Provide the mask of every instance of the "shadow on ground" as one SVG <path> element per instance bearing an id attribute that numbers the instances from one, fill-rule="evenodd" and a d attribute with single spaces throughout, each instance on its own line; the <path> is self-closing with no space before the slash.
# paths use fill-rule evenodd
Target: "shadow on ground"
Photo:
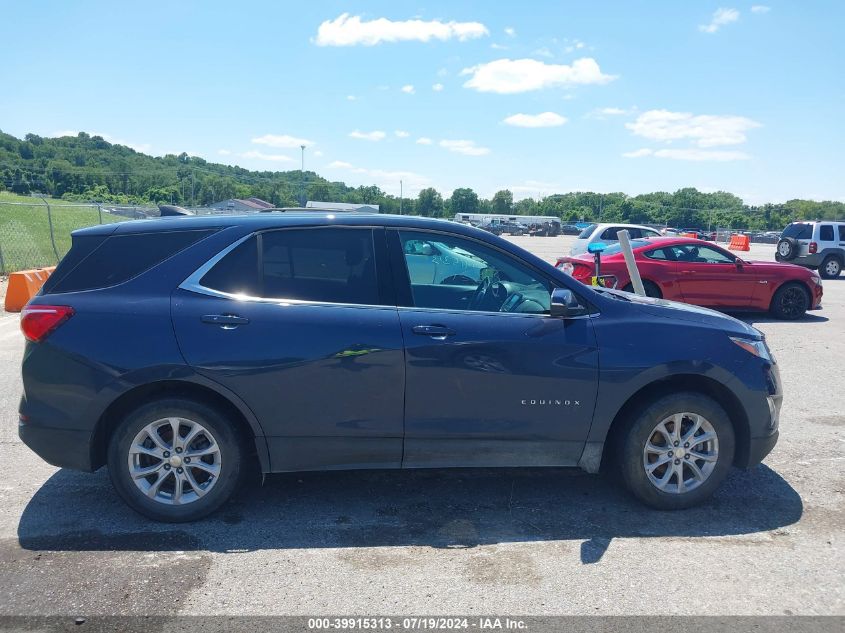
<path id="1" fill-rule="evenodd" d="M 712 500 L 700 508 L 677 512 L 658 512 L 641 506 L 610 480 L 571 469 L 509 469 L 325 472 L 274 475 L 262 486 L 249 487 L 210 519 L 192 524 L 158 524 L 143 519 L 124 506 L 112 490 L 104 470 L 94 475 L 61 470 L 44 483 L 24 510 L 17 532 L 22 549 L 46 551 L 196 551 L 230 552 L 293 548 L 347 548 L 389 546 L 470 547 L 486 544 L 580 539 L 582 563 L 598 562 L 614 537 L 714 537 L 770 531 L 799 521 L 803 505 L 798 493 L 775 472 L 762 464 L 747 472 L 734 471 Z"/>

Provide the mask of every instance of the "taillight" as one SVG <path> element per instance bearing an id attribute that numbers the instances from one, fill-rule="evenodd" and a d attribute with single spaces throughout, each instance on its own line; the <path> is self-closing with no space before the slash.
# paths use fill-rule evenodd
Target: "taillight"
<path id="1" fill-rule="evenodd" d="M 25 337 L 32 342 L 39 342 L 43 340 L 60 325 L 74 314 L 74 308 L 67 306 L 33 305 L 29 305 L 24 307 L 21 313 L 21 329 Z"/>
<path id="2" fill-rule="evenodd" d="M 818 244 L 816 242 L 812 241 L 809 245 L 809 254 L 813 254 L 817 253 L 818 248 Z"/>

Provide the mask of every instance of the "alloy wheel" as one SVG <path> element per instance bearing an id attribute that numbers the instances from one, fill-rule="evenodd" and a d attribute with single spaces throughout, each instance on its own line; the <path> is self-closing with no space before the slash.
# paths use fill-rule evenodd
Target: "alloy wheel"
<path id="1" fill-rule="evenodd" d="M 806 310 L 807 297 L 803 290 L 796 286 L 783 289 L 780 298 L 780 305 L 781 313 L 788 318 L 795 318 L 803 314 Z"/>
<path id="2" fill-rule="evenodd" d="M 688 412 L 680 412 L 672 415 L 659 422 L 650 434 L 643 450 L 643 466 L 651 484 L 661 491 L 672 494 L 684 494 L 697 488 L 709 478 L 715 468 L 718 458 L 718 438 L 713 426 L 707 419 L 700 415 Z"/>
<path id="3" fill-rule="evenodd" d="M 168 417 L 151 422 L 136 435 L 129 448 L 128 460 L 129 474 L 133 482 L 148 498 L 165 505 L 186 505 L 206 495 L 216 484 L 219 479 L 221 466 L 221 453 L 217 442 L 209 430 L 197 422 L 182 417 Z"/>

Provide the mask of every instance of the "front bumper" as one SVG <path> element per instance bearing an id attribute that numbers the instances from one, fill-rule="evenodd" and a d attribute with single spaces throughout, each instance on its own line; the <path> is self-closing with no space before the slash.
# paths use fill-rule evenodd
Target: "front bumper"
<path id="1" fill-rule="evenodd" d="M 750 439 L 748 466 L 749 467 L 759 464 L 772 451 L 778 440 L 780 431 L 776 431 L 767 437 L 755 438 Z"/>
<path id="2" fill-rule="evenodd" d="M 92 433 L 88 431 L 59 429 L 34 425 L 20 421 L 18 429 L 20 438 L 27 446 L 48 463 L 54 466 L 90 472 L 92 471 L 91 449 Z"/>

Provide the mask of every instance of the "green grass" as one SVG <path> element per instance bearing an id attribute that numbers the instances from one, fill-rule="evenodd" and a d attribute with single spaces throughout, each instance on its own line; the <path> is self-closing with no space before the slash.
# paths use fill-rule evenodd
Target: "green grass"
<path id="1" fill-rule="evenodd" d="M 98 224 L 127 220 L 123 216 L 114 216 L 104 211 L 100 214 L 96 206 L 75 204 L 60 200 L 48 199 L 51 218 L 48 218 L 47 206 L 39 199 L 0 191 L 0 273 L 6 274 L 19 270 L 53 265 L 57 263 L 56 252 L 60 258 L 70 249 L 71 243 L 70 233 L 75 229 Z M 53 227 L 53 240 L 51 240 L 50 219 Z"/>

